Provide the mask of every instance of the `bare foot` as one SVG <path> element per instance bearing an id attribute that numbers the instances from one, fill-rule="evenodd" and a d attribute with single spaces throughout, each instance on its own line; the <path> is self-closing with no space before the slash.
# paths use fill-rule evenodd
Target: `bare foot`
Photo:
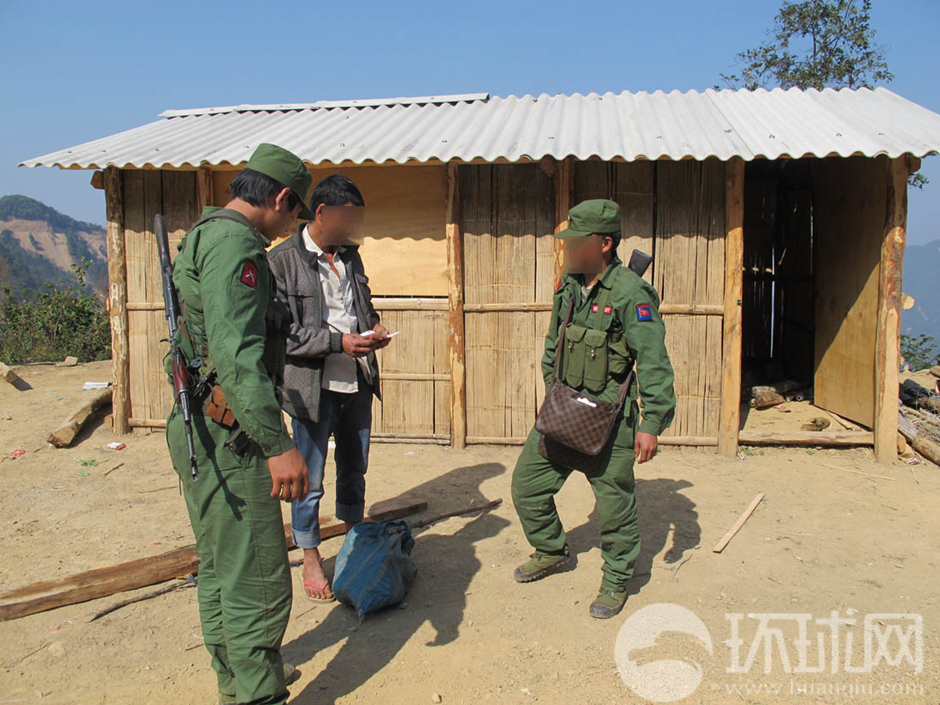
<path id="1" fill-rule="evenodd" d="M 322 567 L 320 554 L 318 548 L 304 550 L 304 560 L 303 575 L 304 589 L 307 596 L 312 599 L 323 600 L 332 600 L 334 596 Z"/>

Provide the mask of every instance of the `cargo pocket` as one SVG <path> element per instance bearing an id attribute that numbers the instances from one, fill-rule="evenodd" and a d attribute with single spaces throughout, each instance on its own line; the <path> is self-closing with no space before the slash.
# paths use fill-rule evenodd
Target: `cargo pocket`
<path id="1" fill-rule="evenodd" d="M 608 366 L 611 377 L 615 379 L 622 379 L 633 366 L 633 361 L 631 357 L 624 338 L 619 335 L 615 340 L 608 345 Z"/>
<path id="2" fill-rule="evenodd" d="M 608 377 L 608 358 L 607 335 L 605 331 L 592 329 L 586 331 L 584 338 L 584 387 L 589 391 L 597 393 L 602 391 L 606 388 Z"/>
<path id="3" fill-rule="evenodd" d="M 567 329 L 565 333 L 562 379 L 571 387 L 579 388 L 583 385 L 585 370 L 585 351 L 584 340 L 587 329 L 583 326 L 572 324 Z"/>

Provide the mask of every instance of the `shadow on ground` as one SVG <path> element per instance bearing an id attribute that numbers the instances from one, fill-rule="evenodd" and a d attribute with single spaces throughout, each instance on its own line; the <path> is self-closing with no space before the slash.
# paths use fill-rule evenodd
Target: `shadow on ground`
<path id="1" fill-rule="evenodd" d="M 452 535 L 435 534 L 433 527 L 415 530 L 416 543 L 412 555 L 418 566 L 418 574 L 409 592 L 404 609 L 392 608 L 366 617 L 361 626 L 351 609 L 338 605 L 333 607 L 325 619 L 313 629 L 282 647 L 284 660 L 301 668 L 318 653 L 340 642 L 345 642 L 336 655 L 292 701 L 299 705 L 331 703 L 355 691 L 390 663 L 399 651 L 427 621 L 437 633 L 427 646 L 434 647 L 446 645 L 456 639 L 463 619 L 468 587 L 481 566 L 476 547 L 479 542 L 494 537 L 511 523 L 491 512 L 485 512 L 470 521 Z M 373 505 L 372 513 L 426 499 L 438 512 L 451 508 L 434 506 L 439 499 L 458 500 L 461 507 L 485 503 L 491 499 L 484 496 L 479 488 L 482 483 L 505 472 L 502 464 L 490 463 L 457 469 L 414 488 L 391 500 Z M 324 565 L 328 573 L 332 572 L 332 559 Z"/>

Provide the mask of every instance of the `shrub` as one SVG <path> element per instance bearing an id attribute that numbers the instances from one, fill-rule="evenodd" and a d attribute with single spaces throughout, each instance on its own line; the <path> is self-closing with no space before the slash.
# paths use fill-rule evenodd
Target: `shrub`
<path id="1" fill-rule="evenodd" d="M 99 301 L 87 292 L 85 278 L 89 263 L 83 256 L 81 264 L 72 264 L 75 282 L 63 285 L 45 284 L 45 291 L 33 292 L 25 290 L 18 299 L 9 287 L 3 287 L 3 295 L 0 304 L 0 360 L 8 364 L 19 364 L 41 361 L 58 361 L 72 355 L 82 362 L 107 359 L 111 356 L 111 345 L 109 316 Z"/>

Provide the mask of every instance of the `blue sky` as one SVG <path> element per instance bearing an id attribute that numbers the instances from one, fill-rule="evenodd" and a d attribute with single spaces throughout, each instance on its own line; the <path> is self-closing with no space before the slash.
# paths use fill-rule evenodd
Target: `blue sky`
<path id="1" fill-rule="evenodd" d="M 313 100 L 477 92 L 495 95 L 709 88 L 733 67 L 735 52 L 757 45 L 771 25 L 779 0 L 646 1 L 514 2 L 290 2 L 275 3 L 221 2 L 33 2 L 0 0 L 4 108 L 0 114 L 0 194 L 25 193 L 81 220 L 104 223 L 104 194 L 89 187 L 90 172 L 16 168 L 18 161 L 154 121 L 163 109 L 246 103 L 308 102 Z M 875 0 L 872 23 L 895 77 L 890 89 L 939 113 L 940 3 L 934 0 Z M 940 238 L 940 157 L 926 158 L 923 171 L 933 182 L 910 198 L 909 242 L 919 244 Z"/>

